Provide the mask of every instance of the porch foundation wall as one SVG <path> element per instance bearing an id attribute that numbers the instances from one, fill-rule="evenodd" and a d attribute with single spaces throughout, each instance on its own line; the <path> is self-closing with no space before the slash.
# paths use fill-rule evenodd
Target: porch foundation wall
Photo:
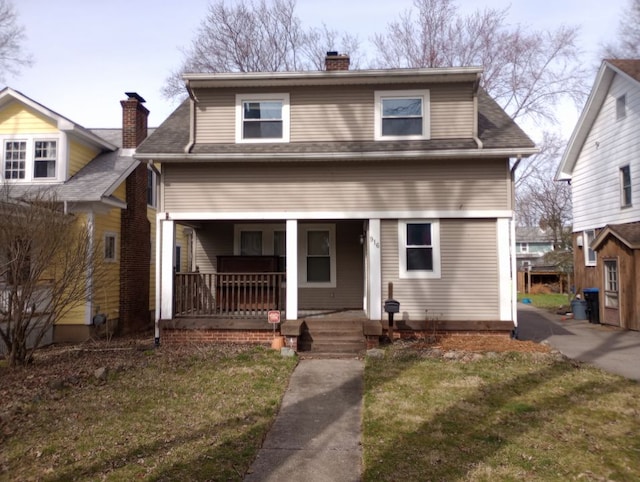
<path id="1" fill-rule="evenodd" d="M 253 330 L 195 330 L 173 329 L 166 329 L 161 331 L 161 343 L 168 344 L 176 344 L 236 343 L 262 345 L 270 346 L 273 339 L 273 331 Z"/>

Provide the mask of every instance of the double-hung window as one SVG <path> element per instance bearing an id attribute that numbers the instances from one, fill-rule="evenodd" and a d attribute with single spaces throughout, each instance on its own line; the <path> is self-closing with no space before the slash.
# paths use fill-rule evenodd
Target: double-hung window
<path id="1" fill-rule="evenodd" d="M 616 120 L 620 120 L 625 118 L 626 116 L 626 95 L 624 94 L 616 98 Z"/>
<path id="2" fill-rule="evenodd" d="M 586 230 L 583 235 L 584 241 L 585 266 L 596 266 L 597 262 L 596 255 L 595 251 L 590 247 L 591 242 L 595 239 L 595 230 Z"/>
<path id="3" fill-rule="evenodd" d="M 58 161 L 60 157 L 59 139 L 17 138 L 4 138 L 2 142 L 2 179 L 9 181 L 28 181 L 55 180 L 58 175 Z"/>
<path id="4" fill-rule="evenodd" d="M 115 262 L 117 259 L 117 247 L 116 243 L 117 235 L 114 233 L 105 233 L 104 238 L 104 260 L 108 262 Z"/>
<path id="5" fill-rule="evenodd" d="M 621 207 L 628 207 L 632 205 L 632 189 L 630 167 L 628 164 L 620 168 L 621 199 Z"/>
<path id="6" fill-rule="evenodd" d="M 416 90 L 412 91 L 375 91 L 375 140 L 396 140 L 429 139 L 430 135 L 429 116 L 429 90 Z"/>
<path id="7" fill-rule="evenodd" d="M 289 94 L 284 93 L 280 94 L 236 94 L 236 142 L 289 142 Z"/>
<path id="8" fill-rule="evenodd" d="M 12 140 L 4 142 L 4 178 L 7 180 L 25 179 L 27 152 L 27 142 L 20 140 Z"/>
<path id="9" fill-rule="evenodd" d="M 300 226 L 299 259 L 299 284 L 303 287 L 317 287 L 321 288 L 325 287 L 329 288 L 336 287 L 336 246 L 335 225 L 331 224 L 319 224 L 315 225 L 304 225 Z"/>
<path id="10" fill-rule="evenodd" d="M 440 278 L 439 220 L 410 220 L 398 222 L 398 229 L 400 272 L 400 278 Z"/>
<path id="11" fill-rule="evenodd" d="M 619 308 L 619 296 L 618 265 L 617 260 L 604 260 L 605 276 L 605 306 L 611 308 Z"/>

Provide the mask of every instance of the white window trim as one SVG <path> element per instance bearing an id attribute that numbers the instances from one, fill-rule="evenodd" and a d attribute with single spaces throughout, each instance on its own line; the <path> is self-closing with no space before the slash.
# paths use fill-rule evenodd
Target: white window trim
<path id="1" fill-rule="evenodd" d="M 529 253 L 529 246 L 527 242 L 521 242 L 519 243 L 520 253 Z"/>
<path id="2" fill-rule="evenodd" d="M 401 90 L 375 91 L 374 95 L 375 99 L 375 110 L 374 119 L 375 123 L 374 140 L 426 140 L 430 139 L 430 91 L 426 89 L 420 90 Z M 418 97 L 422 99 L 422 135 L 393 136 L 382 136 L 382 100 L 390 98 L 415 98 Z"/>
<path id="3" fill-rule="evenodd" d="M 35 183 L 39 184 L 56 183 L 62 181 L 63 170 L 63 162 L 66 167 L 66 146 L 63 140 L 63 136 L 58 134 L 47 134 L 37 135 L 29 134 L 21 135 L 18 134 L 14 135 L 0 135 L 0 179 L 2 182 L 15 183 Z M 35 163 L 35 145 L 36 141 L 56 141 L 56 165 L 54 177 L 38 178 L 34 177 Z M 24 179 L 5 179 L 5 157 L 6 143 L 11 141 L 22 142 L 26 142 L 25 176 Z"/>
<path id="4" fill-rule="evenodd" d="M 620 204 L 621 208 L 627 208 L 632 207 L 633 203 L 633 184 L 631 178 L 631 174 L 630 164 L 626 164 L 619 167 L 620 185 Z M 626 204 L 625 195 L 624 172 L 625 168 L 629 170 L 629 178 L 630 202 Z"/>
<path id="5" fill-rule="evenodd" d="M 113 263 L 117 262 L 118 258 L 118 238 L 117 233 L 111 232 L 105 232 L 103 238 L 103 253 L 104 261 L 108 263 Z M 106 246 L 107 238 L 114 238 L 114 250 L 113 257 L 106 257 Z"/>
<path id="6" fill-rule="evenodd" d="M 337 284 L 336 279 L 336 231 L 335 224 L 310 224 L 306 225 L 299 225 L 298 262 L 298 286 L 309 288 L 336 288 Z M 307 282 L 307 265 L 306 261 L 307 255 L 307 249 L 308 233 L 314 231 L 329 231 L 329 236 L 330 250 L 329 254 L 330 258 L 330 282 Z"/>
<path id="7" fill-rule="evenodd" d="M 586 230 L 583 232 L 584 246 L 583 248 L 584 252 L 584 258 L 585 266 L 597 266 L 597 255 L 594 250 L 591 249 L 589 245 L 594 240 L 596 235 L 594 230 Z M 595 260 L 593 261 L 589 260 L 589 253 L 590 249 L 593 253 L 594 251 L 594 256 Z M 591 237 L 588 233 L 592 233 Z"/>
<path id="8" fill-rule="evenodd" d="M 290 97 L 289 93 L 266 93 L 264 94 L 236 94 L 236 143 L 288 143 L 290 140 Z M 271 138 L 265 139 L 243 139 L 243 101 L 259 101 L 261 100 L 269 101 L 274 100 L 280 100 L 282 103 L 282 139 Z"/>
<path id="9" fill-rule="evenodd" d="M 441 279 L 441 273 L 440 238 L 440 221 L 432 219 L 414 219 L 410 220 L 398 220 L 398 237 L 399 277 L 402 279 Z M 431 224 L 433 266 L 433 270 L 407 270 L 406 256 L 407 242 L 406 236 L 407 224 L 427 224 Z"/>

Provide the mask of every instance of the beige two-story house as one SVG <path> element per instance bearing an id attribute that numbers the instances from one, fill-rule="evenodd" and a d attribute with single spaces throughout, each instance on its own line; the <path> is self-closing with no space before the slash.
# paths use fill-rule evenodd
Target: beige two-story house
<path id="1" fill-rule="evenodd" d="M 265 327 L 268 310 L 280 310 L 284 326 L 313 314 L 346 311 L 373 322 L 386 319 L 384 303 L 391 293 L 400 304 L 398 327 L 417 328 L 437 319 L 439 329 L 484 330 L 513 329 L 515 322 L 515 230 L 513 220 L 513 170 L 518 160 L 537 152 L 533 142 L 479 86 L 483 69 L 475 67 L 349 71 L 347 56 L 328 54 L 326 71 L 304 72 L 192 74 L 184 75 L 188 99 L 137 149 L 135 158 L 161 166 L 160 197 L 157 220 L 157 323 L 187 336 L 188 329 L 231 328 L 219 320 L 238 320 L 236 328 Z M 174 241 L 178 224 L 193 229 L 192 264 L 176 274 Z"/>

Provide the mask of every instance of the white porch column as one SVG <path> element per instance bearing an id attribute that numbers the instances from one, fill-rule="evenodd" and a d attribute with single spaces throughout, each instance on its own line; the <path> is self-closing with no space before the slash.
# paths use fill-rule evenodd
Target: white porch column
<path id="1" fill-rule="evenodd" d="M 500 321 L 512 321 L 517 324 L 514 314 L 514 304 L 512 274 L 512 259 L 511 232 L 511 223 L 509 218 L 499 218 L 497 221 L 497 241 L 499 281 L 500 305 Z"/>
<path id="2" fill-rule="evenodd" d="M 287 220 L 286 223 L 286 310 L 286 320 L 297 320 L 298 316 L 298 224 L 297 220 Z"/>
<path id="3" fill-rule="evenodd" d="M 160 265 L 156 267 L 160 274 L 160 313 L 155 314 L 157 319 L 171 319 L 173 315 L 173 293 L 174 271 L 175 241 L 175 222 L 171 220 L 160 220 L 160 239 L 156 241 L 160 244 L 161 254 L 159 258 Z"/>
<path id="4" fill-rule="evenodd" d="M 368 304 L 368 311 L 369 319 L 374 320 L 382 320 L 382 285 L 381 262 L 381 251 L 380 247 L 381 239 L 381 223 L 380 219 L 370 219 L 367 239 L 368 263 L 368 285 L 369 289 Z"/>

